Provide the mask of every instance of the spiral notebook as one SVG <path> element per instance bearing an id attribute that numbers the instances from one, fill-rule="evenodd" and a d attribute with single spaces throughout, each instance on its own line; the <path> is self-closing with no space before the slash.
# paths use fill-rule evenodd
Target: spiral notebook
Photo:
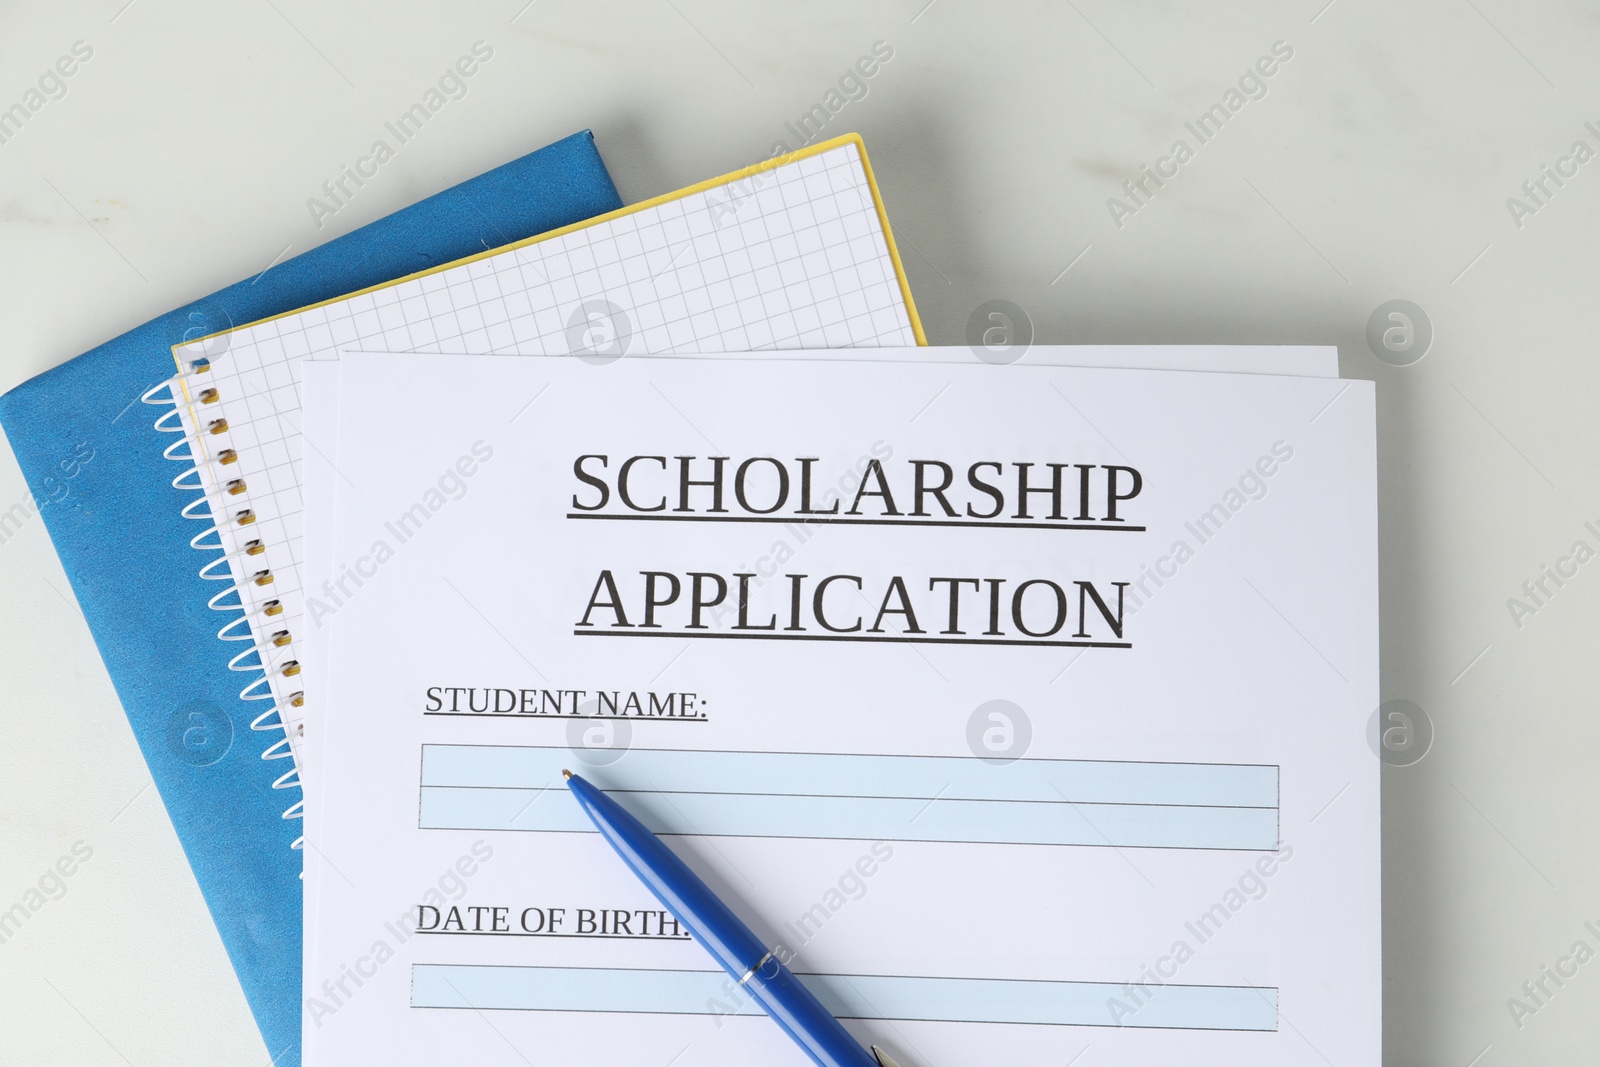
<path id="1" fill-rule="evenodd" d="M 211 564 L 224 574 L 229 560 L 245 612 L 221 638 L 239 642 L 236 664 L 265 665 L 253 692 L 284 711 L 290 744 L 299 750 L 304 726 L 303 634 L 339 608 L 337 588 L 306 589 L 302 580 L 301 403 L 295 368 L 300 359 L 333 359 L 341 348 L 370 347 L 422 353 L 572 353 L 599 363 L 627 354 L 924 345 L 925 341 L 862 140 L 852 133 L 607 215 L 275 318 L 173 347 L 179 373 L 172 390 L 150 398 L 167 406 L 157 425 L 180 436 L 179 459 L 196 458 L 183 487 L 201 490 L 225 517 L 216 530 L 224 555 Z"/>
<path id="2" fill-rule="evenodd" d="M 157 433 L 141 400 L 168 397 L 174 344 L 300 307 L 613 210 L 621 203 L 587 130 L 506 164 L 152 320 L 8 391 L 0 400 L 0 420 L 59 556 L 275 1065 L 296 1067 L 299 1057 L 301 926 L 300 782 L 270 688 L 254 684 L 262 673 L 258 660 L 235 652 L 256 645 L 255 629 L 237 622 L 240 602 L 228 592 L 253 556 L 225 561 L 215 536 L 194 491 L 182 435 Z M 241 688 L 261 700 L 241 702 Z"/>

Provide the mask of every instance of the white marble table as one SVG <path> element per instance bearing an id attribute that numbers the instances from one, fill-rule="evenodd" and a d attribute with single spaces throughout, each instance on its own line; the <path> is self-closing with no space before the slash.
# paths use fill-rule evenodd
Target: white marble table
<path id="1" fill-rule="evenodd" d="M 8 387 L 136 323 L 574 130 L 590 126 L 627 202 L 763 159 L 809 114 L 865 136 L 931 340 L 962 344 L 973 309 L 994 298 L 1022 306 L 1040 342 L 1336 342 L 1344 374 L 1379 382 L 1385 695 L 1423 708 L 1437 736 L 1423 761 L 1384 770 L 1386 1061 L 1452 1065 L 1566 1063 L 1593 1056 L 1600 961 L 1531 1002 L 1523 989 L 1600 926 L 1599 715 L 1600 562 L 1560 562 L 1579 540 L 1600 550 L 1600 478 L 1595 347 L 1600 169 L 1574 142 L 1600 152 L 1600 22 L 1585 4 L 1458 0 L 1392 5 L 1346 0 L 1189 6 L 1114 3 L 826 2 L 780 14 L 700 0 L 599 5 L 521 0 L 460 5 L 72 0 L 8 8 L 0 41 L 0 110 L 22 101 L 51 69 L 39 108 L 0 145 L 0 387 Z M 0 951 L 0 1060 L 10 1063 L 266 1064 L 268 1059 L 42 525 L 31 517 L 0 542 L 0 708 L 0 910 L 81 840 L 93 855 Z M 307 204 L 478 40 L 494 50 L 472 82 L 337 212 Z M 1420 307 L 1433 339 L 1379 361 L 1367 339 L 1369 317 L 1393 299 Z M 847 95 L 828 95 L 874 43 L 893 54 Z M 10 454 L 0 461 L 0 513 L 27 495 Z M 1576 571 L 1531 599 L 1546 564 Z"/>

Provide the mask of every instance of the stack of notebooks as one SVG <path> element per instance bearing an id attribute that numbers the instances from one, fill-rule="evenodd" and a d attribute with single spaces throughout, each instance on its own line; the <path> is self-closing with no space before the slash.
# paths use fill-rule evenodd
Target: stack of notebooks
<path id="1" fill-rule="evenodd" d="M 805 1058 L 621 865 L 561 785 L 567 767 L 614 794 L 671 843 L 853 1032 L 908 1066 L 1071 1062 L 1087 1048 L 1104 1064 L 1379 1062 L 1380 1050 L 1378 766 L 1367 735 L 1378 697 L 1374 403 L 1370 384 L 1340 380 L 1332 347 L 1034 347 L 1007 365 L 926 343 L 862 141 L 849 135 L 625 209 L 583 133 L 147 325 L 7 394 L 0 417 L 35 491 L 85 441 L 96 463 L 46 519 L 276 1064 L 796 1063 Z"/>

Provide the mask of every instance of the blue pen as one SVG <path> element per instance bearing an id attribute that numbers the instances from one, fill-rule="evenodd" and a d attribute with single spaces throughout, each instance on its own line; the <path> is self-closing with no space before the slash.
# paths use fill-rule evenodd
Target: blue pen
<path id="1" fill-rule="evenodd" d="M 877 1045 L 868 1053 L 755 934 L 657 836 L 602 791 L 575 774 L 563 770 L 568 787 L 604 837 L 634 873 L 689 932 L 819 1067 L 897 1067 Z"/>

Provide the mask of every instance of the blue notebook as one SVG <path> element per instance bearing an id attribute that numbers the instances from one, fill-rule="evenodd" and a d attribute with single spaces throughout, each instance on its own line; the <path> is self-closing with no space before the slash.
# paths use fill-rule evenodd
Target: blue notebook
<path id="1" fill-rule="evenodd" d="M 172 345 L 299 308 L 617 209 L 622 204 L 587 130 L 516 160 L 154 320 L 26 382 L 0 398 L 0 423 L 25 474 L 276 1066 L 300 1064 L 302 922 L 299 784 L 281 713 L 259 683 L 263 668 L 228 641 L 244 631 L 233 580 L 206 580 L 229 571 L 205 514 L 211 505 L 170 460 L 173 436 L 151 423 L 161 410 L 139 402 L 173 375 Z"/>

